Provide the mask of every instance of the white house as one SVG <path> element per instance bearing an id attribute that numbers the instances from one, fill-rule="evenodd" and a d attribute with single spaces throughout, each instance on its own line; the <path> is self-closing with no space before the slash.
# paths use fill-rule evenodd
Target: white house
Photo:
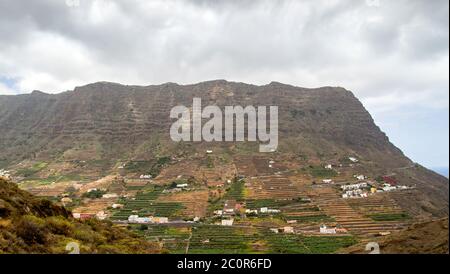
<path id="1" fill-rule="evenodd" d="M 319 231 L 322 234 L 336 234 L 336 228 L 327 228 L 327 226 L 325 225 L 321 225 Z"/>
<path id="2" fill-rule="evenodd" d="M 140 179 L 152 179 L 152 175 L 140 175 Z"/>
<path id="3" fill-rule="evenodd" d="M 215 210 L 214 213 L 215 215 L 222 216 L 223 215 L 223 211 L 221 210 Z"/>
<path id="4" fill-rule="evenodd" d="M 2 169 L 0 171 L 0 177 L 2 177 L 6 179 L 7 180 L 9 180 L 11 178 L 10 173 L 9 171 Z"/>
<path id="5" fill-rule="evenodd" d="M 116 198 L 119 196 L 115 193 L 109 193 L 102 195 L 102 198 L 108 199 L 109 198 Z"/>
<path id="6" fill-rule="evenodd" d="M 258 211 L 257 210 L 247 209 L 245 211 L 246 214 L 258 214 Z"/>
<path id="7" fill-rule="evenodd" d="M 333 180 L 331 179 L 323 179 L 322 182 L 328 184 L 334 183 L 333 182 Z"/>
<path id="8" fill-rule="evenodd" d="M 123 208 L 124 205 L 122 204 L 112 204 L 112 208 L 115 209 L 119 208 Z"/>
<path id="9" fill-rule="evenodd" d="M 177 184 L 177 188 L 187 188 L 188 186 L 188 184 L 186 183 L 182 183 L 184 184 Z"/>
<path id="10" fill-rule="evenodd" d="M 391 191 L 396 189 L 396 187 L 394 186 L 385 186 L 382 188 L 384 192 L 385 190 L 386 192 Z"/>
<path id="11" fill-rule="evenodd" d="M 261 209 L 260 207 L 260 212 L 263 213 L 267 213 L 268 212 L 268 208 L 266 207 L 262 207 Z"/>
<path id="12" fill-rule="evenodd" d="M 328 164 L 323 167 L 326 169 L 332 169 L 332 165 L 330 164 Z"/>
<path id="13" fill-rule="evenodd" d="M 211 150 L 206 150 L 207 155 L 208 154 L 212 154 L 214 152 Z"/>
<path id="14" fill-rule="evenodd" d="M 279 229 L 277 228 L 270 228 L 270 232 L 271 231 L 277 234 L 279 233 Z"/>
<path id="15" fill-rule="evenodd" d="M 367 178 L 363 175 L 355 175 L 354 177 L 359 180 L 363 180 Z"/>
<path id="16" fill-rule="evenodd" d="M 96 218 L 100 220 L 105 220 L 107 216 L 104 211 L 99 211 L 98 213 L 97 211 Z"/>
<path id="17" fill-rule="evenodd" d="M 227 220 L 222 220 L 221 223 L 222 226 L 232 226 L 234 221 L 233 219 L 229 219 Z"/>
<path id="18" fill-rule="evenodd" d="M 348 158 L 351 162 L 355 163 L 358 162 L 358 159 L 354 157 L 350 157 Z"/>

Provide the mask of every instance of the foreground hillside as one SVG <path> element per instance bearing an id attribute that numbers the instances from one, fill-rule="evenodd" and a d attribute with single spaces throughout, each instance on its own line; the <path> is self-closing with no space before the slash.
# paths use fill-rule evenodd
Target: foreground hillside
<path id="1" fill-rule="evenodd" d="M 449 227 L 448 218 L 416 224 L 403 231 L 395 233 L 381 240 L 376 240 L 379 245 L 381 253 L 388 254 L 442 254 L 449 253 Z M 342 251 L 345 253 L 366 253 L 364 244 L 359 244 Z"/>
<path id="2" fill-rule="evenodd" d="M 81 253 L 154 253 L 158 250 L 152 245 L 139 239 L 133 234 L 123 229 L 112 227 L 111 223 L 92 220 L 84 222 L 77 221 L 69 217 L 69 212 L 64 208 L 56 205 L 46 200 L 37 198 L 26 192 L 18 189 L 16 185 L 0 178 L 0 253 L 68 253 L 65 246 L 69 243 L 74 242 L 79 244 Z"/>

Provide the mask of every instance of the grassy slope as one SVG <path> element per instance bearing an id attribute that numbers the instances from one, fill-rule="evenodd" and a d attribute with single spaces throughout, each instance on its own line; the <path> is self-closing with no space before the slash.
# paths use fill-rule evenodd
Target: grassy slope
<path id="1" fill-rule="evenodd" d="M 112 223 L 94 220 L 84 221 L 79 221 L 72 218 L 69 211 L 46 200 L 37 198 L 30 194 L 21 190 L 14 184 L 0 178 L 0 253 L 67 253 L 66 248 L 67 243 L 74 242 L 79 244 L 81 253 L 154 253 L 160 251 L 157 247 L 144 241 L 134 234 L 126 230 L 117 227 L 113 227 Z"/>

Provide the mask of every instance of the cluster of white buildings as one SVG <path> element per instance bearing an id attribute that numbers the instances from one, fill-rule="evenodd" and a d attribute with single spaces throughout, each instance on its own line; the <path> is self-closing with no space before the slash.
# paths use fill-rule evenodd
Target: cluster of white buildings
<path id="1" fill-rule="evenodd" d="M 341 189 L 345 191 L 348 190 L 354 190 L 368 187 L 368 186 L 367 182 L 363 182 L 359 183 L 345 185 L 343 185 L 342 184 Z"/>
<path id="2" fill-rule="evenodd" d="M 399 185 L 395 186 L 388 183 L 384 183 L 382 189 L 383 191 L 387 192 L 395 190 L 403 190 L 410 189 L 412 188 L 407 186 L 401 185 Z"/>
<path id="3" fill-rule="evenodd" d="M 267 207 L 263 207 L 261 208 L 260 209 L 260 213 L 265 213 L 269 214 L 274 213 L 280 213 L 280 210 L 276 209 L 271 209 Z"/>
<path id="4" fill-rule="evenodd" d="M 363 189 L 366 188 L 369 186 L 366 182 L 360 182 L 362 183 L 358 183 L 346 185 L 342 185 L 341 188 L 344 192 L 342 195 L 342 198 L 346 199 L 347 198 L 364 198 L 368 197 L 368 192 Z"/>
<path id="5" fill-rule="evenodd" d="M 263 207 L 258 210 L 259 209 L 246 209 L 245 212 L 247 214 L 259 214 L 257 213 L 266 214 L 273 214 L 280 213 L 281 211 L 277 209 L 272 209 L 267 207 Z"/>
<path id="6" fill-rule="evenodd" d="M 366 198 L 368 197 L 368 193 L 367 192 L 362 190 L 363 189 L 356 189 L 354 190 L 349 190 L 345 191 L 342 195 L 342 198 L 346 199 L 347 198 Z"/>
<path id="7" fill-rule="evenodd" d="M 2 169 L 0 169 L 0 177 L 2 177 L 9 180 L 11 176 L 9 171 Z"/>
<path id="8" fill-rule="evenodd" d="M 327 227 L 326 225 L 322 224 L 319 229 L 319 233 L 322 234 L 332 234 L 343 233 L 347 233 L 347 230 L 345 228 L 339 227 Z"/>
<path id="9" fill-rule="evenodd" d="M 155 217 L 151 216 L 147 217 L 140 217 L 137 215 L 131 215 L 128 217 L 128 221 L 129 223 L 144 224 L 154 223 L 159 224 L 168 223 L 169 221 L 167 217 Z"/>
<path id="10" fill-rule="evenodd" d="M 152 175 L 147 174 L 143 174 L 142 176 L 141 174 L 139 178 L 142 179 L 152 179 Z"/>
<path id="11" fill-rule="evenodd" d="M 396 190 L 405 190 L 410 189 L 412 188 L 407 186 L 401 185 L 395 185 L 387 183 L 385 183 L 379 187 L 370 186 L 369 184 L 365 182 L 361 182 L 359 183 L 352 184 L 346 185 L 342 185 L 341 188 L 343 191 L 342 198 L 364 198 L 368 197 L 369 193 L 368 188 L 370 187 L 370 193 L 374 194 L 375 193 L 388 192 Z"/>

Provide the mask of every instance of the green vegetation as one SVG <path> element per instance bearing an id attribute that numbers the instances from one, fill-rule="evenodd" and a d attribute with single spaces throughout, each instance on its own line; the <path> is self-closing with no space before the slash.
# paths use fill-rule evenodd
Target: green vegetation
<path id="1" fill-rule="evenodd" d="M 243 201 L 244 199 L 244 188 L 245 182 L 242 180 L 237 180 L 236 178 L 227 190 L 226 194 L 224 196 L 224 200 L 233 199 L 237 201 Z"/>
<path id="2" fill-rule="evenodd" d="M 250 247 L 250 244 L 258 240 L 258 234 L 254 234 L 247 230 L 240 228 L 209 225 L 203 225 L 203 226 L 192 227 L 192 236 L 190 243 L 189 254 L 232 254 L 255 253 Z"/>
<path id="3" fill-rule="evenodd" d="M 48 164 L 44 162 L 39 162 L 37 163 L 36 163 L 32 166 L 28 168 L 24 168 L 17 170 L 16 175 L 19 176 L 25 177 L 29 177 L 40 171 L 46 167 L 47 167 Z"/>
<path id="4" fill-rule="evenodd" d="M 101 198 L 105 193 L 106 195 L 106 191 L 98 190 L 92 190 L 92 191 L 84 193 L 82 196 L 84 198 L 97 199 Z"/>
<path id="5" fill-rule="evenodd" d="M 185 208 L 182 203 L 170 202 L 157 202 L 149 204 L 140 210 L 139 209 L 138 215 L 143 216 L 147 216 L 152 215 L 150 216 L 167 217 L 173 217 L 177 215 L 181 210 Z"/>
<path id="6" fill-rule="evenodd" d="M 180 211 L 184 209 L 183 204 L 174 202 L 157 202 L 155 201 L 159 196 L 162 192 L 162 188 L 157 186 L 153 186 L 148 188 L 143 191 L 137 193 L 134 199 L 129 199 L 122 201 L 125 205 L 122 209 L 116 211 L 111 217 L 112 220 L 126 220 L 131 215 L 147 216 L 168 217 L 174 217 L 179 215 Z"/>
<path id="7" fill-rule="evenodd" d="M 149 170 L 150 167 L 151 169 L 152 163 L 151 161 L 129 161 L 124 167 L 127 172 L 138 173 L 144 173 Z"/>
<path id="8" fill-rule="evenodd" d="M 351 236 L 307 236 L 291 234 L 277 234 L 269 232 L 266 232 L 264 237 L 267 241 L 269 246 L 269 253 L 294 254 L 322 254 L 333 253 L 340 249 L 356 244 L 357 242 L 355 238 Z"/>
<path id="9" fill-rule="evenodd" d="M 331 169 L 327 169 L 321 166 L 310 166 L 308 170 L 311 175 L 316 178 L 329 178 L 337 176 L 337 172 L 335 170 Z"/>
<path id="10" fill-rule="evenodd" d="M 177 228 L 165 226 L 151 225 L 130 225 L 128 227 L 147 240 L 153 242 L 164 242 L 164 247 L 169 253 L 176 254 L 184 254 L 190 234 L 190 228 Z"/>
<path id="11" fill-rule="evenodd" d="M 160 157 L 155 160 L 157 161 L 144 161 L 146 160 L 138 161 L 131 161 L 127 163 L 124 167 L 127 172 L 133 173 L 148 174 L 152 175 L 152 177 L 154 177 L 158 176 L 164 166 L 166 166 L 170 161 L 170 157 L 164 156 L 165 157 Z"/>
<path id="12" fill-rule="evenodd" d="M 398 221 L 411 219 L 411 218 L 408 214 L 404 213 L 382 213 L 378 214 L 372 214 L 367 216 L 369 217 L 375 221 Z"/>

